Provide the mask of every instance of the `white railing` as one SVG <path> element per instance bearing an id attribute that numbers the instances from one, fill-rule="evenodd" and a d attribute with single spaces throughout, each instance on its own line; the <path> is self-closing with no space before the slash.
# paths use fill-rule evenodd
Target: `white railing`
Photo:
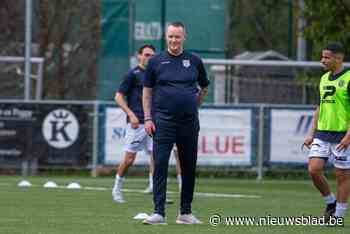
<path id="1" fill-rule="evenodd" d="M 44 62 L 44 58 L 40 57 L 31 57 L 30 60 L 31 63 L 37 64 L 38 68 L 37 73 L 36 75 L 30 75 L 30 77 L 36 79 L 36 87 L 35 98 L 36 100 L 40 100 L 42 99 L 43 87 L 43 82 Z M 17 63 L 24 63 L 25 61 L 25 57 L 11 56 L 0 56 L 0 62 Z M 24 74 L 20 69 L 17 73 L 17 74 L 24 77 Z M 31 82 L 28 83 L 25 84 L 31 86 Z M 31 88 L 25 87 L 25 93 L 27 89 Z"/>
<path id="2" fill-rule="evenodd" d="M 204 64 L 217 65 L 229 65 L 260 66 L 267 66 L 288 67 L 322 67 L 322 64 L 318 61 L 293 61 L 289 60 L 287 61 L 265 60 L 247 60 L 227 59 L 203 59 Z M 343 67 L 350 67 L 350 62 L 345 62 Z"/>

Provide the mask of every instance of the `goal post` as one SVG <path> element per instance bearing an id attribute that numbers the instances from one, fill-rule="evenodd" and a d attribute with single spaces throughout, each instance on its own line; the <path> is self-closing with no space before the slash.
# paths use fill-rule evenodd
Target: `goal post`
<path id="1" fill-rule="evenodd" d="M 31 64 L 36 64 L 37 66 L 37 74 L 34 74 L 30 75 L 31 79 L 36 79 L 36 81 L 35 100 L 40 100 L 42 99 L 43 87 L 43 82 L 44 62 L 44 58 L 40 57 L 31 57 L 30 60 Z M 25 61 L 25 57 L 15 56 L 0 56 L 0 62 L 3 63 L 24 63 Z M 17 75 L 24 76 L 23 72 L 21 70 L 17 71 Z M 31 85 L 31 82 L 29 82 L 29 85 Z M 27 88 L 29 87 L 25 87 L 25 91 Z"/>

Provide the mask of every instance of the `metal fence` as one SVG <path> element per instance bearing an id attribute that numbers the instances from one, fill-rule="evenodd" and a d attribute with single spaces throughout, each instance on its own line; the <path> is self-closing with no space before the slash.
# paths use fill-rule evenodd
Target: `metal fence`
<path id="1" fill-rule="evenodd" d="M 321 62 L 292 61 L 258 60 L 219 59 L 204 59 L 204 63 L 207 65 L 210 76 L 213 83 L 213 88 L 214 104 L 264 103 L 275 104 L 318 104 L 318 83 L 323 71 Z M 350 63 L 344 63 L 345 67 L 350 67 Z"/>
<path id="2" fill-rule="evenodd" d="M 111 102 L 79 102 L 43 101 L 1 100 L 0 105 L 0 169 L 7 169 L 16 170 L 24 175 L 33 174 L 43 169 L 86 169 L 91 170 L 92 175 L 97 176 L 97 167 L 114 166 L 123 160 L 123 134 L 125 126 L 125 115 L 121 109 Z M 306 105 L 277 105 L 255 104 L 242 104 L 238 105 L 207 105 L 200 109 L 201 132 L 199 137 L 198 168 L 225 168 L 232 171 L 236 168 L 256 173 L 257 179 L 262 179 L 265 172 L 277 165 L 282 165 L 292 168 L 296 165 L 306 166 L 307 162 L 307 152 L 301 152 L 300 147 L 311 125 L 314 106 Z M 145 166 L 148 164 L 148 157 L 141 155 L 136 160 L 135 165 Z M 174 165 L 174 160 L 169 163 Z"/>

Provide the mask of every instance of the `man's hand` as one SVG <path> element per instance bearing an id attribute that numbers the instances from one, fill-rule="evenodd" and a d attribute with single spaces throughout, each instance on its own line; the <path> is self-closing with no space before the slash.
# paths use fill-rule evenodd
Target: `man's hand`
<path id="1" fill-rule="evenodd" d="M 308 136 L 304 141 L 303 146 L 306 146 L 309 150 L 311 147 L 311 145 L 313 141 L 314 137 L 312 136 Z"/>
<path id="2" fill-rule="evenodd" d="M 133 129 L 137 129 L 139 126 L 139 121 L 135 114 L 134 115 L 133 113 L 129 115 L 129 118 L 131 126 Z"/>
<path id="3" fill-rule="evenodd" d="M 197 94 L 197 105 L 200 106 L 201 106 L 202 102 L 203 102 L 202 98 L 200 94 Z"/>
<path id="4" fill-rule="evenodd" d="M 347 133 L 347 136 L 346 134 L 338 145 L 337 144 L 336 150 L 340 152 L 342 151 L 346 151 L 346 150 L 350 144 L 350 137 Z"/>
<path id="5" fill-rule="evenodd" d="M 310 133 L 308 135 L 305 139 L 303 143 L 302 148 L 305 146 L 309 149 L 311 148 L 311 145 L 314 139 L 314 136 L 317 130 L 317 125 L 319 117 L 319 107 L 318 105 L 314 113 L 311 126 Z"/>
<path id="6" fill-rule="evenodd" d="M 145 130 L 149 136 L 153 137 L 154 134 L 156 130 L 155 126 L 152 120 L 148 119 L 149 120 L 146 120 L 144 125 L 145 129 Z"/>
<path id="7" fill-rule="evenodd" d="M 198 92 L 197 97 L 197 103 L 199 107 L 202 103 L 205 97 L 207 96 L 208 92 L 208 88 L 206 87 L 207 88 L 203 88 Z"/>

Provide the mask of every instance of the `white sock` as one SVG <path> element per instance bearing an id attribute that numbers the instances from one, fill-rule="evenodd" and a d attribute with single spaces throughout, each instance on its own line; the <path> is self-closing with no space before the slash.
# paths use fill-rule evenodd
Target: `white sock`
<path id="1" fill-rule="evenodd" d="M 182 179 L 181 174 L 178 174 L 177 176 L 178 186 L 180 191 L 181 191 L 182 185 Z"/>
<path id="2" fill-rule="evenodd" d="M 337 203 L 336 205 L 336 209 L 335 216 L 338 217 L 344 217 L 347 209 L 347 203 Z"/>
<path id="3" fill-rule="evenodd" d="M 149 174 L 149 186 L 152 190 L 153 188 L 153 175 L 151 174 Z"/>
<path id="4" fill-rule="evenodd" d="M 116 190 L 122 190 L 123 184 L 125 179 L 124 177 L 120 177 L 117 173 L 115 180 L 115 184 L 114 186 Z"/>
<path id="5" fill-rule="evenodd" d="M 335 202 L 336 200 L 336 199 L 333 193 L 328 194 L 330 195 L 324 196 L 325 203 L 327 204 L 327 205 Z"/>

